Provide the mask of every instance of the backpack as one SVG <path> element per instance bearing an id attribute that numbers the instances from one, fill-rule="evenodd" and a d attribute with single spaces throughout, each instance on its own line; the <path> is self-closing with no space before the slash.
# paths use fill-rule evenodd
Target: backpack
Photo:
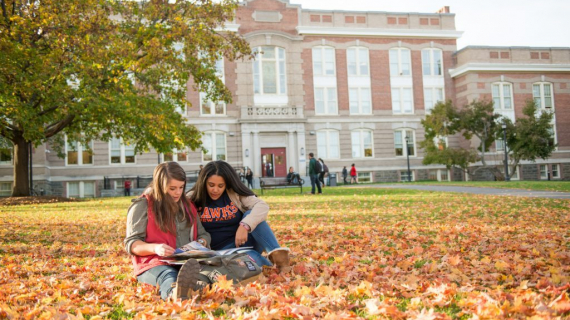
<path id="1" fill-rule="evenodd" d="M 262 271 L 261 267 L 259 267 L 247 253 L 241 252 L 228 255 L 224 255 L 207 258 L 196 259 L 200 265 L 200 274 L 199 279 L 204 285 L 209 284 L 216 283 L 220 275 L 225 275 L 227 280 L 232 280 L 235 285 L 240 284 L 245 284 L 254 281 L 258 278 Z"/>
<path id="2" fill-rule="evenodd" d="M 324 172 L 327 173 L 329 172 L 329 170 L 326 164 L 324 166 Z"/>
<path id="3" fill-rule="evenodd" d="M 319 173 L 323 172 L 322 164 L 318 161 L 314 161 L 316 162 L 315 165 L 315 173 L 319 174 Z"/>

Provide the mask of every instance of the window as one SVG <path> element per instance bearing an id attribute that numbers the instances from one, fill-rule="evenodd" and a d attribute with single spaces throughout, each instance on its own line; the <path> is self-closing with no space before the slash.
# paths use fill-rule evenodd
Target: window
<path id="1" fill-rule="evenodd" d="M 348 76 L 369 76 L 369 55 L 368 48 L 362 47 L 353 47 L 347 49 L 347 58 Z"/>
<path id="2" fill-rule="evenodd" d="M 392 94 L 392 106 L 394 114 L 413 114 L 413 105 L 412 88 L 392 88 L 391 92 Z"/>
<path id="3" fill-rule="evenodd" d="M 411 181 L 415 181 L 414 172 L 415 171 L 410 170 L 410 178 L 408 181 L 408 171 L 406 170 L 402 170 L 404 171 L 400 171 L 400 181 L 404 182 Z"/>
<path id="4" fill-rule="evenodd" d="M 428 180 L 437 181 L 449 181 L 449 171 L 446 169 L 430 169 L 428 173 Z M 406 177 L 407 179 L 407 174 Z"/>
<path id="5" fill-rule="evenodd" d="M 424 88 L 424 108 L 425 106 L 426 113 L 431 111 L 437 102 L 442 102 L 444 101 L 443 94 L 443 88 Z"/>
<path id="6" fill-rule="evenodd" d="M 509 167 L 509 179 L 512 180 L 519 180 L 519 173 L 518 166 L 513 169 L 510 165 Z M 504 175 L 503 176 L 505 175 L 505 170 L 504 165 L 497 167 L 500 173 Z"/>
<path id="7" fill-rule="evenodd" d="M 415 156 L 415 146 L 414 131 L 410 130 L 402 129 L 403 130 L 398 130 L 394 132 L 394 138 L 395 150 L 396 156 L 407 156 L 408 152 L 410 156 Z M 405 147 L 406 137 L 408 138 L 408 146 L 406 149 Z"/>
<path id="8" fill-rule="evenodd" d="M 93 145 L 91 141 L 87 143 L 87 145 L 82 144 L 78 142 L 69 141 L 66 137 L 67 142 L 66 145 L 66 165 L 80 165 L 93 164 L 93 154 L 88 150 L 92 150 Z"/>
<path id="9" fill-rule="evenodd" d="M 512 87 L 510 83 L 501 82 L 499 83 L 494 83 L 492 86 L 492 95 L 495 109 L 506 109 L 510 110 L 513 108 L 512 101 Z"/>
<path id="10" fill-rule="evenodd" d="M 358 182 L 361 183 L 372 182 L 372 174 L 369 172 L 357 172 Z"/>
<path id="11" fill-rule="evenodd" d="M 78 198 L 95 197 L 95 182 L 88 182 L 81 181 L 77 182 L 67 182 L 67 196 L 70 197 Z"/>
<path id="12" fill-rule="evenodd" d="M 560 178 L 560 174 L 559 165 L 557 164 L 552 164 L 551 167 L 552 174 L 552 178 Z"/>
<path id="13" fill-rule="evenodd" d="M 547 179 L 548 177 L 548 166 L 546 165 L 540 165 L 540 178 L 543 179 Z"/>
<path id="14" fill-rule="evenodd" d="M 316 47 L 312 49 L 313 61 L 313 76 L 335 76 L 335 49 L 331 47 Z"/>
<path id="15" fill-rule="evenodd" d="M 538 108 L 552 110 L 553 106 L 553 102 L 552 98 L 553 96 L 552 89 L 552 85 L 549 83 L 534 83 L 533 86 L 533 98 Z"/>
<path id="16" fill-rule="evenodd" d="M 396 48 L 394 49 L 390 49 L 389 53 L 390 69 L 390 76 L 411 76 L 411 65 L 410 50 L 403 48 Z"/>
<path id="17" fill-rule="evenodd" d="M 352 158 L 366 158 L 373 157 L 373 146 L 372 131 L 365 129 L 353 130 L 351 134 L 352 142 Z"/>
<path id="18" fill-rule="evenodd" d="M 135 147 L 130 145 L 125 145 L 122 140 L 122 138 L 112 138 L 110 142 L 110 164 L 122 164 L 135 163 L 135 150 L 134 152 Z"/>
<path id="19" fill-rule="evenodd" d="M 321 130 L 317 132 L 317 152 L 319 156 L 325 159 L 336 159 L 340 158 L 340 153 L 339 132 L 335 130 Z"/>
<path id="20" fill-rule="evenodd" d="M 200 110 L 202 115 L 226 115 L 226 104 L 222 101 L 218 101 L 214 102 L 206 98 L 206 93 L 202 92 L 200 94 L 200 106 L 201 106 Z M 217 60 L 215 66 L 216 70 L 216 74 L 225 84 L 224 69 L 224 61 L 222 57 L 221 59 Z"/>
<path id="21" fill-rule="evenodd" d="M 422 70 L 424 76 L 442 76 L 443 72 L 442 53 L 441 49 L 422 49 Z"/>
<path id="22" fill-rule="evenodd" d="M 227 160 L 226 153 L 227 155 L 226 146 L 226 137 L 225 133 L 219 132 L 205 132 L 202 138 L 203 148 L 206 149 L 206 153 L 202 155 L 204 161 L 222 160 Z"/>
<path id="23" fill-rule="evenodd" d="M 334 115 L 338 114 L 337 92 L 335 88 L 324 88 L 315 88 L 315 113 L 318 115 Z"/>
<path id="24" fill-rule="evenodd" d="M 254 85 L 254 94 L 273 94 L 286 95 L 286 81 L 285 58 L 285 51 L 283 48 L 275 47 L 266 46 L 256 48 L 258 53 L 254 62 L 253 63 Z"/>
<path id="25" fill-rule="evenodd" d="M 12 182 L 3 182 L 1 183 L 0 184 L 0 196 L 4 197 L 5 196 L 7 197 L 11 195 Z"/>
<path id="26" fill-rule="evenodd" d="M 496 139 L 498 140 L 495 140 L 496 150 L 498 152 L 504 152 L 505 150 L 505 145 L 504 140 L 500 139 Z"/>
<path id="27" fill-rule="evenodd" d="M 435 146 L 437 146 L 438 150 L 443 150 L 447 149 L 448 145 L 448 137 L 436 136 L 433 141 L 434 141 Z"/>
<path id="28" fill-rule="evenodd" d="M 349 100 L 350 114 L 371 114 L 372 112 L 371 107 L 371 103 L 370 88 L 349 88 Z"/>
<path id="29" fill-rule="evenodd" d="M 187 152 L 184 150 L 179 151 L 176 149 L 175 148 L 172 152 L 163 154 L 163 160 L 165 161 L 169 161 L 182 162 L 187 161 Z"/>
<path id="30" fill-rule="evenodd" d="M 11 165 L 12 163 L 12 155 L 13 151 L 12 148 L 0 148 L 0 165 Z"/>

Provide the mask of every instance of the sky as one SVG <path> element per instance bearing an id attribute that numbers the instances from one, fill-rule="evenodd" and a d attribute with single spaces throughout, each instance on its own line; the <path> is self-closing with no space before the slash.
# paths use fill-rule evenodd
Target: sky
<path id="1" fill-rule="evenodd" d="M 457 48 L 460 49 L 470 45 L 503 46 L 560 47 L 570 47 L 570 0 L 422 0 L 288 0 L 292 4 L 300 4 L 305 9 L 348 10 L 363 11 L 411 12 L 434 13 L 444 6 L 450 6 L 450 12 L 455 14 L 456 31 L 463 31 L 463 35 L 457 41 Z"/>

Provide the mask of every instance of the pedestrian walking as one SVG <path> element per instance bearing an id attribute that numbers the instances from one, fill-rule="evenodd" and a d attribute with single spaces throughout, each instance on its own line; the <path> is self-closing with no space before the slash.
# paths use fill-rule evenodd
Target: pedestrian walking
<path id="1" fill-rule="evenodd" d="M 350 174 L 351 178 L 351 185 L 353 182 L 357 184 L 358 182 L 357 176 L 357 172 L 355 166 L 354 162 L 351 166 Z"/>
<path id="2" fill-rule="evenodd" d="M 348 171 L 346 167 L 347 166 L 344 166 L 342 172 L 343 182 L 346 186 L 347 183 Z"/>
<path id="3" fill-rule="evenodd" d="M 315 194 L 315 186 L 317 187 L 318 193 L 318 194 L 322 194 L 321 184 L 318 178 L 319 174 L 317 167 L 318 165 L 313 153 L 309 153 L 309 174 L 311 182 L 311 194 Z"/>

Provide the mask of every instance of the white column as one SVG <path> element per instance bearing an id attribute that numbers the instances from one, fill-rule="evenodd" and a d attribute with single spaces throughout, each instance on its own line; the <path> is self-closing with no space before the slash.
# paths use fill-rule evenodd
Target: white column
<path id="1" fill-rule="evenodd" d="M 297 158 L 296 156 L 298 151 L 296 151 L 296 144 L 294 138 L 295 132 L 291 130 L 287 132 L 287 174 L 290 166 L 294 167 L 295 172 L 299 172 L 299 169 L 297 165 Z"/>
<path id="2" fill-rule="evenodd" d="M 308 159 L 308 151 L 305 144 L 305 131 L 299 131 L 301 132 L 297 132 L 297 154 L 299 155 L 297 159 L 298 167 L 299 167 L 298 171 L 301 176 L 307 176 L 308 174 L 306 168 L 308 164 L 307 160 L 305 159 Z M 304 150 L 304 154 L 301 154 L 301 150 Z"/>

